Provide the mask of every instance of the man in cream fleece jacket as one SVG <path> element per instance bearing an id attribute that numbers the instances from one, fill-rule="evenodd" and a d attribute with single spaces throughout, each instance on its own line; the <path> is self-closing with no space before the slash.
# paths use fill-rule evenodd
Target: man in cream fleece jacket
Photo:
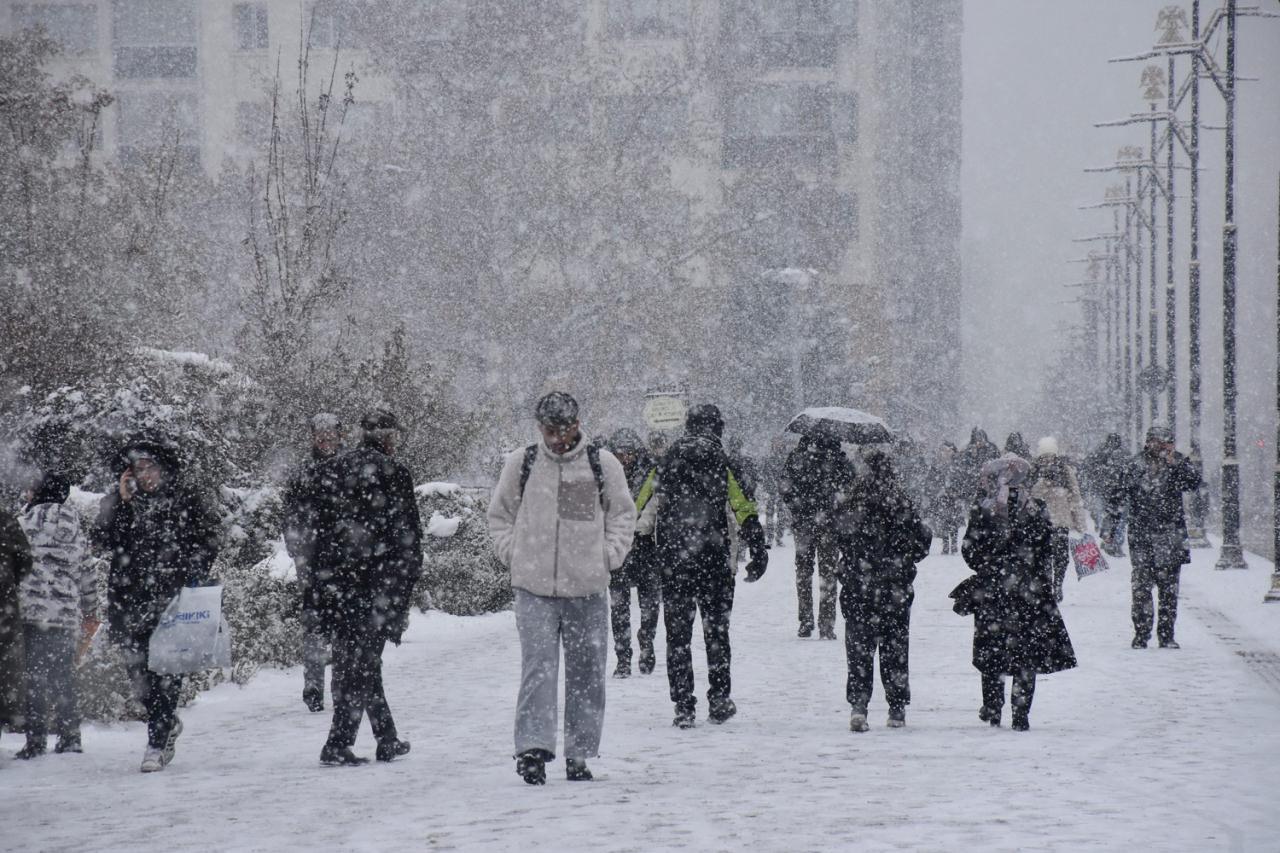
<path id="1" fill-rule="evenodd" d="M 565 698 L 564 747 L 567 777 L 572 782 L 592 779 L 585 760 L 597 754 L 603 726 L 609 629 L 608 588 L 611 573 L 621 568 L 633 541 L 636 512 L 621 463 L 609 451 L 590 448 L 581 432 L 576 400 L 564 392 L 551 392 L 537 403 L 536 414 L 542 439 L 533 446 L 509 454 L 490 503 L 488 519 L 497 555 L 510 569 L 515 598 L 514 606 L 522 653 L 522 672 L 515 724 L 515 753 L 518 774 L 529 784 L 545 784 L 545 763 L 555 757 L 559 656 L 563 645 L 565 662 Z"/>

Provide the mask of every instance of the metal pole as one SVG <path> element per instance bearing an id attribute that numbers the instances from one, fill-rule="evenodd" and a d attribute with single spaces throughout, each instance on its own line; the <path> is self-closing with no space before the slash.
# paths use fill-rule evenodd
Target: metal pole
<path id="1" fill-rule="evenodd" d="M 1166 303 L 1166 408 L 1169 428 L 1176 438 L 1177 422 L 1177 395 L 1176 296 L 1174 272 L 1175 184 L 1175 147 L 1174 115 L 1175 107 L 1174 88 L 1175 60 L 1171 54 L 1168 60 L 1168 116 L 1166 130 Z"/>
<path id="2" fill-rule="evenodd" d="M 1223 398 L 1224 417 L 1222 479 L 1223 542 L 1216 568 L 1221 569 L 1247 568 L 1239 539 L 1240 514 L 1239 497 L 1239 465 L 1237 457 L 1236 388 L 1236 259 L 1238 239 L 1234 208 L 1235 162 L 1235 121 L 1236 95 L 1235 64 L 1237 1 L 1226 0 L 1226 61 L 1224 94 L 1226 103 L 1225 182 L 1225 201 L 1223 239 Z"/>
<path id="3" fill-rule="evenodd" d="M 1158 184 L 1156 155 L 1157 139 L 1157 122 L 1153 120 L 1150 124 L 1150 159 L 1148 180 L 1149 210 L 1149 297 L 1148 302 L 1149 324 L 1149 344 L 1148 369 L 1151 379 L 1149 386 L 1149 425 L 1155 426 L 1159 418 L 1159 387 L 1155 380 L 1155 371 L 1159 370 L 1159 337 L 1157 269 L 1157 246 L 1156 235 L 1157 195 Z M 1150 108 L 1153 114 L 1156 109 L 1156 103 L 1151 103 Z"/>
<path id="4" fill-rule="evenodd" d="M 1144 188 L 1142 170 L 1138 167 L 1136 194 L 1129 196 L 1129 205 L 1133 212 L 1135 246 L 1134 327 L 1134 368 L 1136 389 L 1134 401 L 1134 432 L 1135 448 L 1142 448 L 1144 427 L 1143 423 L 1142 388 L 1143 357 L 1144 353 L 1142 296 L 1143 282 L 1143 226 L 1140 206 Z"/>
<path id="5" fill-rule="evenodd" d="M 1134 333 L 1132 268 L 1133 264 L 1132 221 L 1131 204 L 1125 203 L 1125 229 L 1124 236 L 1125 250 L 1124 279 L 1124 374 L 1123 381 L 1124 391 L 1126 436 L 1130 441 L 1130 447 L 1136 450 L 1137 444 L 1135 437 L 1137 432 L 1136 415 L 1136 407 L 1133 392 L 1133 379 L 1134 365 L 1133 342 Z M 1126 200 L 1131 192 L 1131 178 L 1126 177 Z"/>
<path id="6" fill-rule="evenodd" d="M 1273 570 L 1270 589 L 1263 600 L 1273 602 L 1280 601 L 1280 180 L 1278 180 L 1277 206 L 1278 216 L 1277 243 L 1277 351 L 1276 400 L 1277 412 L 1276 461 L 1273 490 Z"/>
<path id="7" fill-rule="evenodd" d="M 1201 57 L 1198 49 L 1192 55 L 1190 150 L 1190 220 L 1189 229 L 1190 251 L 1188 300 L 1189 372 L 1189 397 L 1190 459 L 1199 471 L 1204 471 L 1201 443 L 1202 407 L 1200 279 L 1199 189 L 1200 87 Z M 1188 531 L 1189 545 L 1196 548 L 1210 548 L 1206 532 L 1205 520 L 1208 507 L 1208 488 L 1203 484 L 1189 498 L 1190 509 Z M 1198 45 L 1200 41 L 1200 0 L 1192 0 L 1192 41 Z"/>

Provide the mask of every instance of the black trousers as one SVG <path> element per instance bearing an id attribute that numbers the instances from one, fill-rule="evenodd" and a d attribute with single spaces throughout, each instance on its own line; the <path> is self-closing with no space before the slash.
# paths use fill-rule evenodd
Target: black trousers
<path id="1" fill-rule="evenodd" d="M 1032 670 L 1026 669 L 1014 675 L 1011 693 L 1011 704 L 1014 719 L 1026 719 L 1029 715 L 1035 691 L 1036 673 Z M 982 672 L 981 679 L 983 702 L 985 707 L 999 715 L 1004 705 L 1004 676 L 998 672 Z"/>
<path id="2" fill-rule="evenodd" d="M 909 673 L 909 638 L 910 606 L 902 606 L 878 608 L 861 607 L 856 604 L 845 608 L 845 640 L 848 671 L 845 696 L 853 709 L 864 713 L 873 693 L 875 653 L 879 651 L 880 675 L 890 709 L 904 709 L 910 702 Z"/>
<path id="3" fill-rule="evenodd" d="M 1065 527 L 1054 527 L 1051 534 L 1050 545 L 1050 554 L 1054 580 L 1054 591 L 1056 599 L 1062 602 L 1065 576 L 1071 560 L 1069 542 L 1069 529 Z"/>
<path id="4" fill-rule="evenodd" d="M 367 713 L 375 739 L 380 743 L 397 739 L 397 731 L 384 693 L 381 656 L 386 642 L 385 638 L 370 626 L 357 629 L 341 628 L 333 638 L 332 655 L 333 672 L 331 686 L 334 712 L 327 744 L 337 748 L 348 748 L 354 745 L 362 718 Z"/>
<path id="5" fill-rule="evenodd" d="M 49 723 L 52 716 L 54 730 L 60 737 L 78 734 L 81 722 L 78 710 L 73 667 L 77 634 L 74 629 L 46 628 L 24 623 L 27 704 L 26 705 L 27 733 L 29 739 L 43 740 L 49 732 Z"/>
<path id="6" fill-rule="evenodd" d="M 840 559 L 839 546 L 835 538 L 813 524 L 796 524 L 794 531 L 796 552 L 795 560 L 797 589 L 798 617 L 800 628 L 811 631 L 814 626 L 813 577 L 816 562 L 819 577 L 818 590 L 819 603 L 818 622 L 820 634 L 829 635 L 834 633 L 839 585 Z"/>
<path id="7" fill-rule="evenodd" d="M 1132 549 L 1131 554 L 1132 562 L 1131 585 L 1132 598 L 1131 615 L 1136 636 L 1146 639 L 1150 638 L 1155 614 L 1153 603 L 1152 586 L 1156 588 L 1159 601 L 1159 612 L 1156 630 L 1159 642 L 1173 641 L 1177 614 L 1181 564 L 1160 567 L 1144 549 Z"/>
<path id="8" fill-rule="evenodd" d="M 731 683 L 730 673 L 731 655 L 729 628 L 734 595 L 734 579 L 727 571 L 727 559 L 722 553 L 711 563 L 718 562 L 718 566 L 707 565 L 708 572 L 695 583 L 668 583 L 663 585 L 663 610 L 667 647 L 667 666 L 670 694 L 678 713 L 693 714 L 696 707 L 692 661 L 692 629 L 695 616 L 700 612 L 708 670 L 708 702 L 712 709 L 730 699 Z M 678 573 L 682 569 L 697 571 L 697 566 L 676 567 Z"/>
<path id="9" fill-rule="evenodd" d="M 650 566 L 646 566 L 643 571 L 637 571 L 634 578 L 630 572 L 619 571 L 610 579 L 611 625 L 616 654 L 619 661 L 629 663 L 632 655 L 630 610 L 631 588 L 635 587 L 638 595 L 641 617 L 636 639 L 642 651 L 652 648 L 656 635 L 662 597 L 660 580 Z"/>
<path id="10" fill-rule="evenodd" d="M 147 714 L 148 732 L 148 746 L 154 748 L 164 748 L 175 721 L 183 684 L 183 675 L 162 675 L 152 672 L 148 667 L 149 634 L 138 637 L 128 638 L 121 648 L 125 660 L 127 672 L 136 698 L 143 704 Z"/>

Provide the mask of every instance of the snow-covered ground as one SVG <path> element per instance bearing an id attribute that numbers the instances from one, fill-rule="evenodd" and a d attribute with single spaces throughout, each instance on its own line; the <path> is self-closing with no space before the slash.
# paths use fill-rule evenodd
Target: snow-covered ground
<path id="1" fill-rule="evenodd" d="M 0 850 L 280 849 L 819 850 L 1071 850 L 1276 851 L 1280 842 L 1280 604 L 1262 604 L 1271 565 L 1256 561 L 1248 572 L 1214 572 L 1211 552 L 1197 552 L 1185 575 L 1179 651 L 1130 650 L 1127 561 L 1100 576 L 1069 582 L 1064 612 L 1082 665 L 1040 681 L 1028 734 L 991 729 L 977 719 L 978 677 L 969 664 L 971 621 L 952 614 L 946 594 L 967 572 L 959 557 L 934 555 L 921 565 L 912 629 L 912 690 L 907 729 L 888 730 L 879 684 L 868 734 L 848 732 L 843 643 L 795 638 L 792 551 L 776 548 L 769 573 L 756 585 L 739 584 L 733 618 L 735 719 L 726 725 L 673 730 L 661 650 L 656 673 L 610 683 L 605 737 L 593 784 L 567 783 L 559 761 L 542 789 L 524 785 L 509 758 L 519 653 L 511 614 L 466 618 L 416 614 L 404 644 L 386 654 L 387 694 L 412 754 L 389 765 L 322 769 L 316 761 L 329 718 L 303 709 L 300 671 L 263 671 L 246 687 L 222 685 L 182 712 L 187 725 L 174 763 L 157 775 L 137 773 L 145 738 L 142 724 L 85 727 L 85 755 L 51 755 L 28 763 L 9 759 L 21 738 L 7 734 L 0 748 Z M 366 723 L 356 752 L 373 753 Z M 706 690 L 699 647 L 698 689 Z"/>

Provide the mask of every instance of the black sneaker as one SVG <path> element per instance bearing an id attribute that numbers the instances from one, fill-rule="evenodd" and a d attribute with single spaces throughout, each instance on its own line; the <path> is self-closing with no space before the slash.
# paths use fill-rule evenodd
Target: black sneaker
<path id="1" fill-rule="evenodd" d="M 613 673 L 613 678 L 620 679 L 624 679 L 630 677 L 631 673 L 630 661 L 625 661 L 620 659 Z"/>
<path id="2" fill-rule="evenodd" d="M 678 711 L 673 721 L 672 725 L 680 729 L 691 729 L 695 727 L 696 723 L 695 715 L 693 711 L 684 712 Z"/>
<path id="3" fill-rule="evenodd" d="M 1131 643 L 1131 648 L 1136 649 L 1146 649 L 1148 646 L 1148 641 L 1146 638 L 1139 636 L 1135 636 Z"/>
<path id="4" fill-rule="evenodd" d="M 813 631 L 813 627 L 810 625 L 800 625 L 797 635 L 800 638 L 811 638 Z"/>
<path id="5" fill-rule="evenodd" d="M 1159 642 L 1159 647 L 1163 649 L 1180 649 L 1180 644 L 1174 640 L 1170 639 L 1168 640 L 1163 640 Z"/>
<path id="6" fill-rule="evenodd" d="M 308 710 L 314 713 L 324 711 L 325 707 L 323 697 L 323 689 L 311 688 L 305 688 L 303 692 L 303 700 Z"/>
<path id="7" fill-rule="evenodd" d="M 546 762 L 552 756 L 544 750 L 538 749 L 533 749 L 520 754 L 516 760 L 516 771 L 528 785 L 544 785 L 546 781 L 546 772 L 545 768 Z"/>
<path id="8" fill-rule="evenodd" d="M 566 761 L 566 776 L 569 781 L 593 781 L 593 775 L 588 768 L 585 759 L 578 759 L 568 758 Z"/>
<path id="9" fill-rule="evenodd" d="M 74 753 L 78 754 L 83 752 L 81 737 L 79 733 L 75 733 L 58 737 L 54 752 L 60 754 L 67 753 Z"/>
<path id="10" fill-rule="evenodd" d="M 1029 718 L 1025 715 L 1019 715 L 1015 714 L 1012 721 L 1011 726 L 1012 730 L 1022 732 L 1030 731 Z"/>
<path id="11" fill-rule="evenodd" d="M 825 628 L 820 630 L 819 634 L 819 638 L 823 640 L 836 640 L 837 638 L 836 634 L 833 628 Z"/>
<path id="12" fill-rule="evenodd" d="M 359 766 L 369 763 L 369 759 L 364 757 L 356 756 L 349 747 L 338 747 L 326 744 L 320 754 L 320 764 L 327 766 Z"/>
<path id="13" fill-rule="evenodd" d="M 639 657 L 638 664 L 638 669 L 641 674 L 649 674 L 653 672 L 656 664 L 656 657 L 652 646 L 644 647 L 642 646 Z"/>
<path id="14" fill-rule="evenodd" d="M 887 720 L 887 727 L 894 728 L 900 728 L 905 727 L 905 708 L 890 708 Z"/>
<path id="15" fill-rule="evenodd" d="M 396 739 L 379 742 L 376 748 L 376 760 L 380 762 L 390 762 L 395 758 L 408 754 L 410 750 L 410 742 Z"/>
<path id="16" fill-rule="evenodd" d="M 710 709 L 708 718 L 710 722 L 717 725 L 725 723 L 735 715 L 737 710 L 734 702 L 730 699 L 727 699 L 722 702 L 715 705 Z"/>
<path id="17" fill-rule="evenodd" d="M 15 753 L 15 758 L 23 760 L 29 760 L 45 754 L 47 750 L 47 743 L 44 736 L 34 737 L 28 735 L 25 746 Z"/>
<path id="18" fill-rule="evenodd" d="M 990 708 L 984 705 L 979 710 L 978 715 L 980 720 L 987 722 L 993 727 L 999 727 L 1001 724 L 1001 710 Z"/>

